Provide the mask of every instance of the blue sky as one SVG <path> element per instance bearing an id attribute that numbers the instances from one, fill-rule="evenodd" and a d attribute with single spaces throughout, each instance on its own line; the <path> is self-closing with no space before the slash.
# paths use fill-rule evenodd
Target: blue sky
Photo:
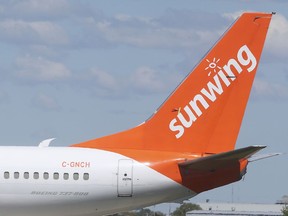
<path id="1" fill-rule="evenodd" d="M 271 24 L 260 64 L 237 144 L 237 148 L 258 144 L 269 146 L 262 152 L 287 152 L 288 138 L 287 128 L 288 114 L 288 69 L 287 65 L 288 53 L 288 2 L 284 0 L 262 0 L 246 1 L 216 0 L 192 1 L 188 0 L 176 1 L 163 0 L 157 1 L 82 1 L 52 0 L 38 1 L 34 0 L 16 1 L 0 1 L 0 122 L 1 135 L 0 139 L 1 145 L 28 145 L 35 146 L 45 138 L 57 137 L 52 146 L 65 146 L 105 135 L 133 127 L 147 119 L 194 66 L 242 11 L 252 11 L 277 12 Z M 288 159 L 285 155 L 250 164 L 244 181 L 201 194 L 191 201 L 198 202 L 209 198 L 213 201 L 258 202 L 272 203 L 288 192 L 287 186 L 288 174 L 286 167 Z"/>

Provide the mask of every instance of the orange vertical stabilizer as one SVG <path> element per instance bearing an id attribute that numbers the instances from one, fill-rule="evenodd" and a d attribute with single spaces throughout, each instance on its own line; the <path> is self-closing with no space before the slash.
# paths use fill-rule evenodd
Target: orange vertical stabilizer
<path id="1" fill-rule="evenodd" d="M 224 34 L 219 40 L 160 107 L 156 111 L 151 118 L 142 124 L 132 129 L 104 137 L 73 145 L 75 147 L 85 147 L 103 149 L 121 149 L 146 150 L 205 154 L 225 152 L 233 150 L 235 145 L 244 113 L 258 65 L 272 14 L 266 13 L 244 13 L 236 21 Z"/>

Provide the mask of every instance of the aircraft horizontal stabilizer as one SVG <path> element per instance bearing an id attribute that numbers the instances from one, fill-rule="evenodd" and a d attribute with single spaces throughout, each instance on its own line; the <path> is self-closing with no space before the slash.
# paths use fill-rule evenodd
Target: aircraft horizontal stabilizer
<path id="1" fill-rule="evenodd" d="M 264 148 L 266 148 L 266 146 L 249 146 L 251 147 L 247 147 L 222 153 L 216 154 L 214 154 L 210 156 L 204 157 L 200 157 L 202 158 L 186 161 L 178 165 L 183 168 L 187 168 L 201 170 L 208 170 L 215 169 L 224 164 L 234 161 L 238 161 L 242 159 L 247 159 L 257 152 Z"/>
<path id="2" fill-rule="evenodd" d="M 241 179 L 246 172 L 246 167 L 248 163 L 248 159 L 257 152 L 266 147 L 267 146 L 252 146 L 244 148 L 208 156 L 199 158 L 200 159 L 189 160 L 182 163 L 179 163 L 179 167 L 182 179 L 183 184 L 187 187 L 198 193 L 217 187 L 237 181 Z"/>

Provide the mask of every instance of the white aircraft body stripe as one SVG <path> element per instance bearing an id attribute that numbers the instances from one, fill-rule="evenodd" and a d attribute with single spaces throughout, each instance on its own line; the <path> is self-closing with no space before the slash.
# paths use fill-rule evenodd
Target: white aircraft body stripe
<path id="1" fill-rule="evenodd" d="M 101 215 L 133 208 L 138 208 L 158 203 L 166 202 L 184 197 L 193 197 L 195 193 L 145 165 L 122 155 L 107 151 L 94 149 L 63 147 L 50 147 L 46 148 L 32 147 L 0 147 L 0 156 L 1 160 L 0 173 L 0 216 L 32 216 L 34 212 L 47 212 L 47 215 Z M 89 174 L 89 179 L 84 181 L 83 176 Z M 63 176 L 68 174 L 69 178 L 66 181 Z M 54 179 L 57 175 L 59 173 L 59 179 Z"/>

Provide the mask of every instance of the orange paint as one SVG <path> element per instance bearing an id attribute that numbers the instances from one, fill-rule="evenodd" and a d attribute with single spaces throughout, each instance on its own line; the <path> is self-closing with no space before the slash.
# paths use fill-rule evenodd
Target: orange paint
<path id="1" fill-rule="evenodd" d="M 183 179 L 183 170 L 180 170 L 178 164 L 186 160 L 190 160 L 207 155 L 230 151 L 234 149 L 244 113 L 258 65 L 272 14 L 262 13 L 244 13 L 223 36 L 168 98 L 159 108 L 150 119 L 135 128 L 111 135 L 81 143 L 73 145 L 73 147 L 96 148 L 116 152 L 144 163 L 157 171 L 197 192 L 213 188 L 239 180 L 243 171 L 247 165 L 247 159 L 235 162 L 230 166 L 226 166 L 212 174 L 189 171 L 190 175 Z"/>

